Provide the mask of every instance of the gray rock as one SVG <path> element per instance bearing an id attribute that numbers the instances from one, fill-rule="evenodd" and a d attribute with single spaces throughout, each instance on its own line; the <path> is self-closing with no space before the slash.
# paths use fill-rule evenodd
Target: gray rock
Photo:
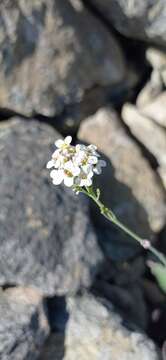
<path id="1" fill-rule="evenodd" d="M 1 317 L 0 326 L 0 356 L 1 360 L 34 360 L 38 359 L 39 354 L 44 343 L 49 333 L 49 327 L 41 294 L 33 289 L 27 288 L 11 288 L 5 291 L 0 290 L 0 319 Z"/>
<path id="2" fill-rule="evenodd" d="M 106 158 L 107 166 L 103 171 L 102 175 L 98 176 L 96 180 L 98 186 L 100 187 L 102 198 L 105 204 L 113 209 L 117 216 L 127 225 L 141 236 L 148 238 L 152 237 L 152 232 L 157 232 L 164 226 L 166 213 L 164 192 L 162 187 L 158 180 L 157 176 L 151 168 L 148 162 L 143 156 L 137 144 L 128 136 L 115 113 L 111 109 L 103 108 L 94 115 L 86 119 L 82 124 L 79 133 L 79 139 L 86 142 L 96 144 L 101 152 Z M 105 223 L 98 211 L 94 213 L 98 224 L 101 223 L 102 227 L 103 241 L 109 236 L 110 227 L 108 221 Z M 111 241 L 107 242 L 106 249 L 106 253 L 113 254 L 111 247 L 114 238 L 115 246 L 118 252 L 116 256 L 121 257 L 121 251 L 123 255 L 124 253 L 117 244 L 117 237 L 114 231 L 111 237 Z M 124 242 L 124 251 L 128 251 Z M 121 232 L 118 229 L 118 238 Z M 121 241 L 125 238 L 120 237 Z M 129 241 L 129 236 L 126 240 Z"/>
<path id="3" fill-rule="evenodd" d="M 160 358 L 155 347 L 154 343 L 143 334 L 139 332 L 133 332 L 127 329 L 122 323 L 121 317 L 115 313 L 113 307 L 108 302 L 96 300 L 94 297 L 85 294 L 83 297 L 71 298 L 68 299 L 68 310 L 70 314 L 66 329 L 64 342 L 65 348 L 65 352 L 62 357 L 58 357 L 58 350 L 57 339 L 56 335 L 48 343 L 44 351 L 40 360 L 57 360 L 61 359 L 66 360 L 85 360 L 89 359 L 94 360 L 120 360 L 140 360 L 141 358 L 145 360 L 159 360 Z"/>
<path id="4" fill-rule="evenodd" d="M 95 234 L 88 218 L 88 211 L 87 204 L 75 195 L 72 190 L 61 186 L 56 187 L 51 184 L 49 172 L 46 168 L 46 164 L 50 157 L 53 150 L 51 146 L 59 136 L 50 126 L 33 121 L 26 121 L 22 119 L 16 118 L 11 121 L 5 122 L 0 128 L 3 129 L 1 141 L 0 174 L 1 178 L 0 187 L 0 251 L 1 255 L 0 270 L 0 284 L 17 284 L 38 287 L 42 293 L 49 295 L 55 294 L 60 295 L 75 291 L 81 286 L 88 286 L 91 282 L 98 263 L 101 261 L 101 253 L 97 245 Z"/>
<path id="5" fill-rule="evenodd" d="M 0 3 L 0 107 L 9 109 L 26 115 L 30 115 L 35 112 L 48 116 L 52 116 L 62 111 L 67 104 L 76 103 L 80 101 L 83 97 L 85 92 L 97 85 L 104 86 L 110 85 L 111 87 L 115 85 L 123 82 L 126 75 L 126 67 L 124 57 L 120 47 L 117 41 L 95 17 L 90 14 L 84 7 L 81 1 L 51 0 L 30 0 L 26 2 L 23 0 L 10 1 L 2 0 Z"/>
<path id="6" fill-rule="evenodd" d="M 138 140 L 143 143 L 143 144 L 148 150 L 156 158 L 159 165 L 159 172 L 163 180 L 164 185 L 166 181 L 166 133 L 164 129 L 156 124 L 152 119 L 156 119 L 156 122 L 161 122 L 165 121 L 164 112 L 166 115 L 165 109 L 165 105 L 163 104 L 163 111 L 161 106 L 162 102 L 161 96 L 159 101 L 157 98 L 157 100 L 150 105 L 148 105 L 145 109 L 140 112 L 134 105 L 130 104 L 124 104 L 122 111 L 122 117 L 124 121 L 129 127 L 131 131 Z M 145 115 L 140 114 L 145 111 Z"/>
<path id="7" fill-rule="evenodd" d="M 124 35 L 136 39 L 140 39 L 145 41 L 152 42 L 157 44 L 166 45 L 166 4 L 164 0 L 157 0 L 159 1 L 151 0 L 102 0 L 104 1 L 96 0 L 87 0 L 96 6 L 104 15 L 116 28 L 120 32 Z"/>

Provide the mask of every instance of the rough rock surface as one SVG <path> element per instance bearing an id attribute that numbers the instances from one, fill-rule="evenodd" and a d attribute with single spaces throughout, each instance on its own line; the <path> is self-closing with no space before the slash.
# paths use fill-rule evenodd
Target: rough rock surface
<path id="1" fill-rule="evenodd" d="M 166 53 L 165 51 L 158 48 L 150 47 L 146 50 L 146 58 L 150 65 L 152 66 L 153 70 L 154 71 L 159 73 L 161 77 L 161 80 L 166 87 Z"/>
<path id="2" fill-rule="evenodd" d="M 140 92 L 138 95 L 136 103 L 139 108 L 141 108 L 156 100 L 156 97 L 161 94 L 166 85 L 166 54 L 165 52 L 158 49 L 157 48 L 149 47 L 146 51 L 146 57 L 147 61 L 151 67 L 152 69 L 151 76 L 150 74 L 150 79 L 145 86 Z M 159 112 L 161 115 L 161 111 L 163 114 L 164 109 L 162 103 L 161 104 L 161 110 L 160 110 L 158 105 Z M 161 103 L 164 99 L 164 94 L 160 101 Z"/>
<path id="3" fill-rule="evenodd" d="M 143 106 L 140 106 L 139 111 L 142 115 L 144 115 L 149 118 L 155 121 L 157 124 L 162 126 L 166 128 L 166 91 L 165 91 L 162 93 L 156 98 L 154 100 Z M 164 130 L 163 133 L 164 135 Z M 162 129 L 161 130 L 162 132 Z"/>
<path id="4" fill-rule="evenodd" d="M 53 150 L 51 146 L 59 136 L 50 126 L 33 121 L 16 118 L 11 121 L 1 123 L 0 132 L 1 140 L 0 175 L 1 179 L 0 186 L 0 251 L 1 255 L 0 268 L 0 284 L 18 284 L 38 287 L 44 294 L 63 294 L 77 290 L 81 286 L 88 286 L 98 263 L 101 259 L 101 253 L 97 245 L 95 235 L 88 218 L 87 204 L 75 195 L 72 190 L 61 186 L 55 187 L 51 183 L 46 164 L 50 157 Z"/>
<path id="5" fill-rule="evenodd" d="M 0 3 L 0 108 L 7 108 L 26 115 L 36 112 L 44 115 L 51 116 L 62 111 L 65 105 L 78 102 L 83 96 L 85 91 L 97 85 L 105 86 L 108 85 L 112 86 L 123 82 L 126 72 L 126 68 L 124 58 L 119 45 L 115 39 L 96 18 L 91 15 L 84 7 L 81 1 L 51 0 L 31 0 L 27 1 L 21 0 L 10 1 L 2 0 Z"/>
<path id="6" fill-rule="evenodd" d="M 0 290 L 0 360 L 34 360 L 38 359 L 39 353 L 49 333 L 49 328 L 42 297 L 37 291 L 29 288 L 11 288 L 4 291 Z"/>
<path id="7" fill-rule="evenodd" d="M 112 208 L 119 218 L 139 234 L 146 238 L 152 235 L 151 230 L 155 232 L 160 230 L 163 226 L 165 222 L 165 216 L 166 214 L 164 193 L 162 187 L 158 181 L 157 177 L 149 165 L 148 161 L 144 158 L 138 146 L 127 134 L 116 115 L 111 109 L 103 108 L 83 122 L 79 132 L 79 139 L 86 142 L 96 144 L 101 152 L 106 157 L 107 165 L 102 174 L 97 179 L 97 183 L 101 190 L 102 198 L 107 205 Z M 107 236 L 106 229 L 109 224 L 108 221 L 103 228 L 103 238 Z M 96 212 L 97 224 L 101 221 L 104 224 L 100 214 L 98 217 Z M 116 246 L 117 250 L 121 248 Z M 120 234 L 119 229 L 117 234 Z"/>
<path id="8" fill-rule="evenodd" d="M 56 334 L 49 341 L 40 360 L 79 360 L 85 360 L 89 359 L 94 360 L 98 360 L 102 359 L 107 360 L 140 360 L 141 358 L 145 360 L 158 360 L 159 358 L 154 343 L 141 333 L 130 331 L 122 325 L 122 319 L 114 312 L 112 307 L 107 303 L 99 301 L 88 295 L 84 295 L 83 297 L 69 298 L 67 302 L 67 306 L 69 313 L 69 319 L 66 327 L 64 343 L 65 348 L 65 352 L 61 351 L 61 358 L 58 354 L 59 348 L 60 341 L 57 342 L 57 338 Z"/>
<path id="9" fill-rule="evenodd" d="M 150 42 L 166 46 L 166 5 L 165 0 L 125 0 L 87 0 L 91 3 L 95 5 L 110 22 L 112 24 L 116 27 L 116 29 L 124 35 L 135 39 L 139 39 Z"/>
<path id="10" fill-rule="evenodd" d="M 161 105 L 162 100 L 161 97 L 159 101 L 158 99 L 150 105 L 145 108 L 145 113 L 150 117 L 142 115 L 139 111 L 134 105 L 130 104 L 125 104 L 122 111 L 122 116 L 124 121 L 130 129 L 134 135 L 149 151 L 156 158 L 159 165 L 159 172 L 165 185 L 166 179 L 166 133 L 164 129 L 156 124 L 152 119 L 156 119 L 156 122 L 163 122 L 165 119 L 163 112 L 165 111 L 165 105 L 163 105 L 163 111 Z M 158 105 L 158 111 L 156 110 Z"/>

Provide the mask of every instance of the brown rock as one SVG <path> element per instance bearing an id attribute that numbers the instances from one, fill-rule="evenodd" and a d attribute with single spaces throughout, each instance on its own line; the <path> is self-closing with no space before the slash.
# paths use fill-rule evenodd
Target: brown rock
<path id="1" fill-rule="evenodd" d="M 106 107 L 97 112 L 94 116 L 88 118 L 83 122 L 79 132 L 79 139 L 86 142 L 96 144 L 108 162 L 107 168 L 104 170 L 102 175 L 97 178 L 104 202 L 113 209 L 120 218 L 122 220 L 140 235 L 148 237 L 152 234 L 151 231 L 159 231 L 163 226 L 165 222 L 165 216 L 166 214 L 164 193 L 156 175 L 149 165 L 148 161 L 144 158 L 137 144 L 128 136 L 115 113 Z M 103 220 L 100 214 L 97 221 L 103 223 Z"/>
<path id="2" fill-rule="evenodd" d="M 154 99 L 146 105 L 139 108 L 139 112 L 147 117 L 148 117 L 153 120 L 158 124 L 166 128 L 166 91 L 162 92 L 157 98 Z"/>
<path id="3" fill-rule="evenodd" d="M 148 106 L 146 108 L 145 112 L 147 116 L 141 114 L 137 108 L 133 105 L 129 104 L 125 104 L 122 111 L 122 116 L 124 121 L 129 127 L 131 131 L 138 140 L 143 143 L 143 144 L 151 154 L 153 154 L 157 161 L 159 165 L 159 171 L 164 184 L 166 180 L 166 134 L 165 130 L 156 124 L 152 119 L 152 118 L 159 122 L 164 121 L 164 115 L 162 111 L 161 103 L 162 101 L 161 96 L 160 99 Z"/>

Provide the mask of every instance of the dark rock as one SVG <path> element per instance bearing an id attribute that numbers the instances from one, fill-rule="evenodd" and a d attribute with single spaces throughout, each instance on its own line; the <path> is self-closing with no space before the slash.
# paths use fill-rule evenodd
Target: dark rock
<path id="1" fill-rule="evenodd" d="M 53 150 L 51 146 L 56 139 L 60 137 L 50 126 L 33 121 L 29 122 L 15 117 L 12 121 L 5 122 L 0 128 L 2 132 L 1 143 L 0 169 L 1 174 L 0 191 L 0 251 L 1 255 L 0 270 L 0 284 L 17 284 L 33 286 L 38 288 L 46 295 L 61 295 L 75 291 L 81 286 L 86 286 L 90 284 L 97 266 L 101 259 L 101 253 L 96 243 L 96 238 L 88 217 L 87 203 L 75 195 L 72 190 L 60 186 L 56 187 L 52 185 L 46 165 Z"/>
<path id="2" fill-rule="evenodd" d="M 136 0 L 132 1 L 128 0 L 102 0 L 104 1 L 96 0 L 88 0 L 88 2 L 94 4 L 98 10 L 100 10 L 106 19 L 110 21 L 110 24 L 113 24 L 118 31 L 124 35 L 135 39 L 139 39 L 160 45 L 166 46 L 166 4 L 164 0 L 157 0 L 159 1 L 151 0 Z"/>
<path id="3" fill-rule="evenodd" d="M 44 343 L 49 333 L 49 327 L 41 294 L 33 289 L 27 288 L 11 288 L 4 291 L 0 290 L 0 360 L 34 360 L 38 359 L 39 354 Z"/>
<path id="4" fill-rule="evenodd" d="M 146 304 L 143 295 L 142 291 L 139 285 L 136 283 L 132 285 L 127 285 L 124 287 L 111 284 L 105 281 L 96 281 L 94 288 L 93 286 L 93 291 L 96 295 L 107 298 L 112 303 L 122 316 L 126 324 L 131 327 L 135 330 L 139 328 L 145 331 L 147 328 L 147 324 L 148 316 Z"/>
<path id="5" fill-rule="evenodd" d="M 7 108 L 25 115 L 32 115 L 33 112 L 48 116 L 53 116 L 60 113 L 64 109 L 67 104 L 73 104 L 79 102 L 83 97 L 85 92 L 97 85 L 102 86 L 114 86 L 123 82 L 128 75 L 123 54 L 117 41 L 97 19 L 88 12 L 80 1 L 52 0 L 43 0 L 39 1 L 30 0 L 26 2 L 23 0 L 10 1 L 2 0 L 0 3 L 0 108 Z"/>

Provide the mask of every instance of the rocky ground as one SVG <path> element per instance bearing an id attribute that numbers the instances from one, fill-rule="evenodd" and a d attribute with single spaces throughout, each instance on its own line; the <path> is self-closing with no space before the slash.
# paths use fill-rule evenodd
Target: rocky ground
<path id="1" fill-rule="evenodd" d="M 95 206 L 82 195 L 77 196 L 64 186 L 52 187 L 46 165 L 52 152 L 55 139 L 71 134 L 74 142 L 96 143 L 108 166 L 97 179 L 105 203 L 110 206 L 121 220 L 142 236 L 151 240 L 155 246 L 166 254 L 166 6 L 165 1 L 121 0 L 28 0 L 1 0 L 0 6 L 0 213 L 0 360 L 140 360 L 166 360 L 166 299 L 146 265 L 150 255 L 109 223 L 102 218 Z"/>

